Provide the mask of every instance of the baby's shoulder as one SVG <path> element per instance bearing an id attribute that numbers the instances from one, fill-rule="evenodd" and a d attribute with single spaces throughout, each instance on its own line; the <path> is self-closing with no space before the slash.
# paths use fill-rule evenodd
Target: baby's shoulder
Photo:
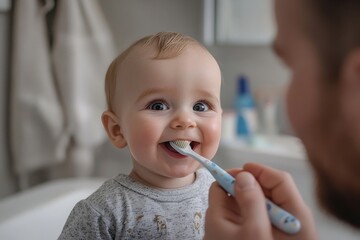
<path id="1" fill-rule="evenodd" d="M 126 188 L 116 180 L 120 176 L 110 179 L 104 182 L 97 190 L 87 197 L 84 201 L 93 208 L 100 213 L 103 214 L 110 211 L 112 209 L 117 209 L 121 211 L 126 200 Z"/>

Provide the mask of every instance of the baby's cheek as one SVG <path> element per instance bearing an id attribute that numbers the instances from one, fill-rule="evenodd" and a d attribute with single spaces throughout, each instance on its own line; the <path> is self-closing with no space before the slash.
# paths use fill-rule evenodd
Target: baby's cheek
<path id="1" fill-rule="evenodd" d="M 209 138 L 213 140 L 212 141 L 218 142 L 220 141 L 221 131 L 221 119 L 215 119 L 213 120 L 208 122 L 208 134 L 210 135 Z"/>
<path id="2" fill-rule="evenodd" d="M 133 129 L 134 137 L 133 139 L 138 143 L 145 146 L 149 146 L 153 144 L 158 141 L 159 136 L 157 129 L 153 124 L 149 124 L 143 123 L 144 124 L 140 127 L 141 126 L 136 127 Z"/>
<path id="3" fill-rule="evenodd" d="M 207 127 L 203 132 L 204 136 L 204 155 L 209 158 L 213 158 L 218 148 L 220 140 L 221 132 L 221 121 L 217 119 L 208 122 Z"/>
<path id="4" fill-rule="evenodd" d="M 131 130 L 131 136 L 129 136 L 131 139 L 132 148 L 142 149 L 144 151 L 148 151 L 145 149 L 156 147 L 161 132 L 156 124 L 156 122 L 152 121 L 153 122 L 147 121 L 138 121 L 132 125 Z"/>

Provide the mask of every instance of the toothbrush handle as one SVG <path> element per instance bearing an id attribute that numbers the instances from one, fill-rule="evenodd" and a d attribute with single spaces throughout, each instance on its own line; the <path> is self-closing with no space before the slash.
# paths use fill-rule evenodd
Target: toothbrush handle
<path id="1" fill-rule="evenodd" d="M 276 227 L 286 233 L 293 235 L 299 232 L 301 228 L 301 224 L 299 220 L 294 217 L 294 216 L 278 206 L 270 200 L 266 199 L 266 206 L 269 216 L 271 223 Z M 234 188 L 235 179 L 223 169 L 213 162 L 208 160 L 204 165 L 210 172 L 216 180 L 227 192 L 235 197 Z"/>

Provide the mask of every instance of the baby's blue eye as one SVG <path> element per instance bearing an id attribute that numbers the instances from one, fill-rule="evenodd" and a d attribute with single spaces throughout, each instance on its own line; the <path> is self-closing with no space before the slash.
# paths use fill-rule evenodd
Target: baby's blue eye
<path id="1" fill-rule="evenodd" d="M 147 107 L 150 109 L 156 111 L 160 111 L 169 109 L 167 105 L 161 102 L 155 102 L 151 104 Z"/>
<path id="2" fill-rule="evenodd" d="M 210 110 L 209 109 L 209 108 L 208 104 L 207 104 L 203 102 L 199 102 L 197 103 L 193 106 L 193 110 L 196 111 L 202 112 Z"/>

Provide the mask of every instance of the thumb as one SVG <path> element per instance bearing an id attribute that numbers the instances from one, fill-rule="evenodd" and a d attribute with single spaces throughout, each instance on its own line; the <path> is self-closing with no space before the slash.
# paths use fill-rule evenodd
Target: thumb
<path id="1" fill-rule="evenodd" d="M 266 209 L 265 198 L 261 188 L 251 173 L 243 171 L 236 175 L 235 180 L 235 198 L 238 205 L 240 209 L 242 218 L 244 220 L 243 227 L 247 226 L 250 230 L 258 229 L 264 232 L 270 231 L 271 228 L 269 218 Z"/>

